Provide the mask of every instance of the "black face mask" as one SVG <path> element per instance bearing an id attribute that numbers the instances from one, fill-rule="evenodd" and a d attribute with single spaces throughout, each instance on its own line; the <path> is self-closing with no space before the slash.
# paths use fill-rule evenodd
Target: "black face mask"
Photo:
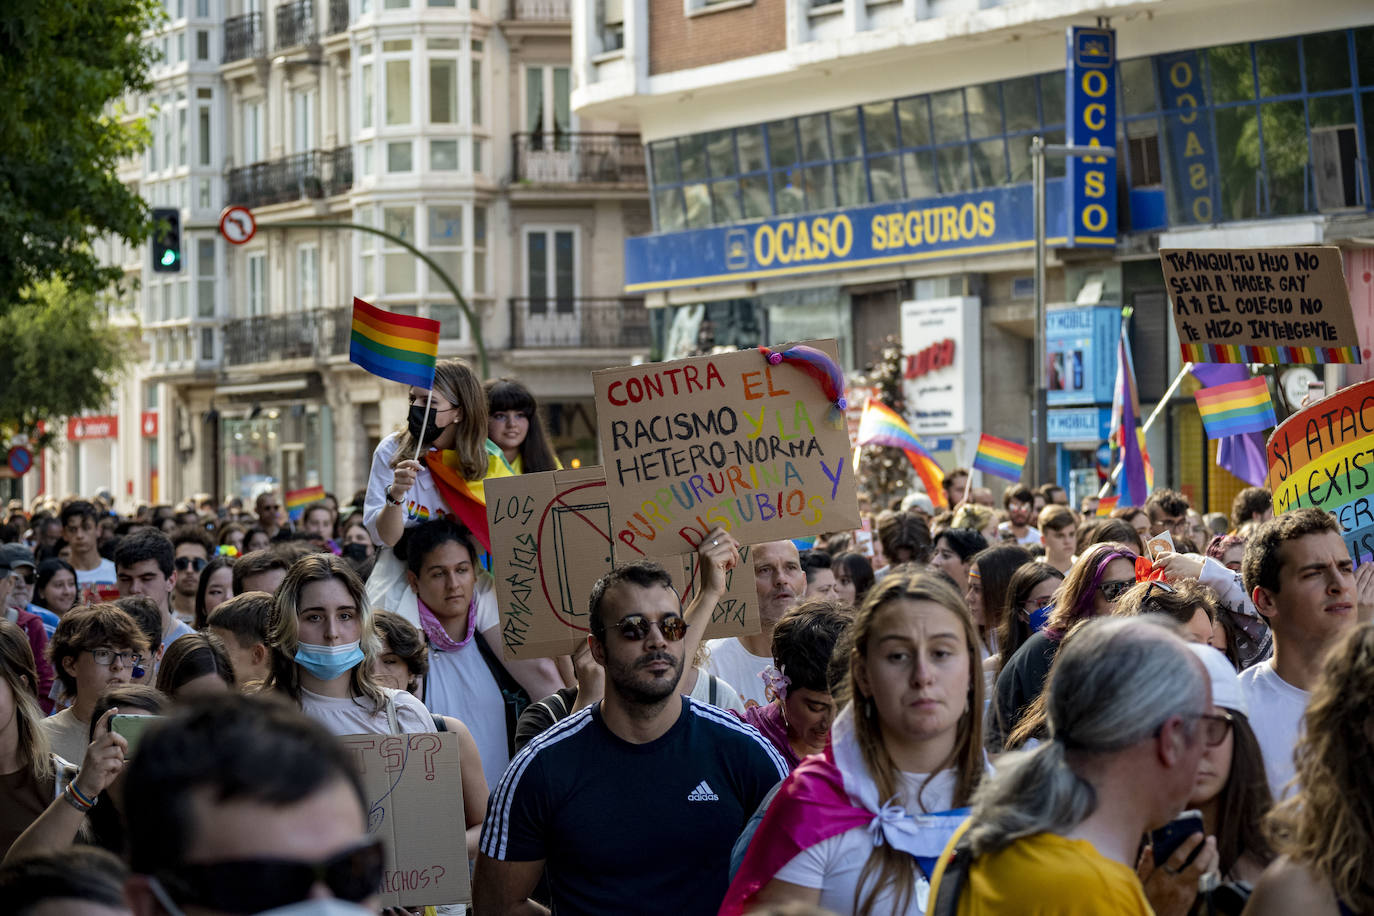
<path id="1" fill-rule="evenodd" d="M 444 429 L 437 425 L 438 410 L 430 406 L 427 417 L 424 405 L 416 404 L 410 406 L 408 413 L 407 424 L 408 431 L 412 439 L 419 440 L 422 428 L 424 429 L 424 436 L 419 444 L 427 446 L 434 442 L 442 433 Z"/>

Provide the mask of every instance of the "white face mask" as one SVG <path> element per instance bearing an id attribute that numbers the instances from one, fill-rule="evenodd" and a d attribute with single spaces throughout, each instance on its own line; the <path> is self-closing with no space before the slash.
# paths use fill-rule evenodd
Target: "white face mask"
<path id="1" fill-rule="evenodd" d="M 375 912 L 358 904 L 333 898 L 326 898 L 300 901 L 265 911 L 261 911 L 254 916 L 376 916 Z M 149 878 L 149 885 L 159 903 L 169 916 L 185 916 L 184 912 L 174 903 L 156 878 Z"/>

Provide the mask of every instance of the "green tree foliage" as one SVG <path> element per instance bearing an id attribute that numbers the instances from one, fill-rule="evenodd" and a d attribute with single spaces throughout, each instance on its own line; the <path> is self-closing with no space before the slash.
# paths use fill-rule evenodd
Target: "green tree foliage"
<path id="1" fill-rule="evenodd" d="M 899 500 L 911 491 L 914 471 L 901 449 L 889 447 L 865 446 L 861 454 L 859 481 L 863 492 L 867 494 L 874 512 L 887 508 L 894 499 Z M 880 400 L 899 414 L 905 416 L 906 408 L 903 385 L 903 371 L 904 361 L 900 339 L 890 335 L 884 340 L 881 361 L 869 369 L 870 384 L 878 388 Z"/>
<path id="2" fill-rule="evenodd" d="M 47 420 L 50 428 L 43 439 L 53 439 L 52 419 L 106 407 L 119 373 L 127 364 L 136 343 L 133 331 L 110 326 L 104 309 L 93 293 L 72 291 L 61 281 L 49 281 L 27 291 L 20 301 L 0 315 L 0 442 L 17 431 L 36 439 L 38 421 Z"/>
<path id="3" fill-rule="evenodd" d="M 91 250 L 91 240 L 112 232 L 136 243 L 145 238 L 149 228 L 146 203 L 118 179 L 119 159 L 139 153 L 147 141 L 144 125 L 123 109 L 122 100 L 126 92 L 145 92 L 150 86 L 147 73 L 155 54 L 144 35 L 161 20 L 161 6 L 149 0 L 6 0 L 0 15 L 0 95 L 5 109 L 0 121 L 0 310 L 11 307 L 43 281 L 59 277 L 73 290 L 99 291 L 121 277 L 119 267 L 102 267 Z"/>

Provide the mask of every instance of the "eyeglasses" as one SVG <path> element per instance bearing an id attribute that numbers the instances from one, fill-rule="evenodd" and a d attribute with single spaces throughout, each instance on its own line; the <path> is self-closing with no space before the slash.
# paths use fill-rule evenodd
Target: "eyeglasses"
<path id="1" fill-rule="evenodd" d="M 1203 714 L 1199 720 L 1202 726 L 1204 740 L 1209 747 L 1214 747 L 1223 743 L 1234 722 L 1233 717 L 1228 713 L 1223 712 L 1219 714 Z"/>
<path id="2" fill-rule="evenodd" d="M 1121 580 L 1113 580 L 1102 582 L 1098 587 L 1105 598 L 1109 601 L 1115 601 L 1126 591 L 1132 586 L 1136 584 L 1134 579 L 1123 579 Z"/>
<path id="3" fill-rule="evenodd" d="M 183 557 L 175 558 L 174 564 L 177 571 L 183 571 L 190 569 L 196 572 L 202 571 L 207 564 L 207 560 L 197 557 Z"/>
<path id="4" fill-rule="evenodd" d="M 234 914 L 249 914 L 274 909 L 305 900 L 316 883 L 324 883 L 336 898 L 357 903 L 378 892 L 382 883 L 384 862 L 381 840 L 375 840 L 340 853 L 319 863 L 273 859 L 231 861 L 180 866 L 173 872 L 160 872 L 155 875 L 171 897 L 184 906 L 197 906 Z"/>
<path id="5" fill-rule="evenodd" d="M 117 659 L 122 667 L 131 667 L 139 664 L 142 656 L 131 651 L 117 652 L 111 649 L 102 647 L 88 650 L 97 666 L 108 667 Z"/>
<path id="6" fill-rule="evenodd" d="M 644 641 L 649 635 L 652 623 L 643 615 L 636 614 L 625 617 L 614 626 L 627 641 Z M 680 641 L 686 634 L 688 628 L 684 619 L 676 615 L 669 615 L 656 623 L 665 640 L 672 642 Z"/>

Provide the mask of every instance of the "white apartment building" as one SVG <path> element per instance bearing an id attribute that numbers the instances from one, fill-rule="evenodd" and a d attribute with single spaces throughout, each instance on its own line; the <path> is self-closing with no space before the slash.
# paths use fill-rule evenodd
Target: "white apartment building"
<path id="1" fill-rule="evenodd" d="M 366 374 L 348 362 L 351 298 L 442 321 L 441 354 L 478 361 L 478 333 L 441 279 L 405 248 L 369 232 L 300 223 L 376 226 L 419 248 L 449 275 L 479 323 L 490 376 L 518 376 L 540 399 L 563 462 L 597 460 L 590 371 L 649 355 L 649 319 L 641 298 L 622 296 L 624 238 L 651 230 L 643 146 L 612 119 L 579 118 L 570 107 L 573 79 L 568 0 L 191 0 L 169 0 L 170 25 L 154 39 L 164 54 L 152 95 L 138 101 L 154 137 L 147 154 L 121 174 L 155 206 L 176 206 L 183 212 L 183 270 L 178 274 L 152 273 L 145 246 L 105 253 L 142 286 L 119 313 L 142 326 L 145 358 L 102 420 L 69 428 L 69 447 L 45 455 L 41 471 L 25 480 L 25 494 L 111 491 L 122 503 L 175 502 L 201 492 L 248 499 L 267 485 L 286 490 L 321 484 L 344 501 L 365 485 L 372 449 L 405 415 L 403 387 Z M 228 245 L 213 229 L 223 207 L 238 204 L 253 209 L 258 232 L 243 246 Z"/>

